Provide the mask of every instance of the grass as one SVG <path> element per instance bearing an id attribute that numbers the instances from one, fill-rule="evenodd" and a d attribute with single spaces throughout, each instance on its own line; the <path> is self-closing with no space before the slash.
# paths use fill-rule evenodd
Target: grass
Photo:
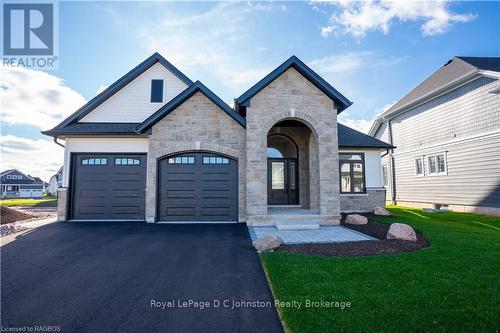
<path id="1" fill-rule="evenodd" d="M 500 281 L 500 218 L 462 213 L 424 213 L 418 209 L 402 207 L 388 207 L 397 218 L 375 217 L 377 221 L 383 223 L 404 222 L 423 232 L 431 243 L 430 247 L 411 253 L 379 256 L 340 258 L 302 255 L 280 252 L 262 253 L 261 259 L 269 279 L 275 298 L 281 301 L 294 301 L 318 300 L 351 302 L 351 308 L 309 308 L 277 307 L 287 332 L 497 332 L 500 328 L 500 298 L 498 286 Z"/>
<path id="2" fill-rule="evenodd" d="M 45 196 L 41 199 L 21 198 L 17 198 L 1 199 L 0 204 L 7 207 L 20 206 L 43 207 L 53 207 L 57 206 L 57 197 L 53 196 Z"/>

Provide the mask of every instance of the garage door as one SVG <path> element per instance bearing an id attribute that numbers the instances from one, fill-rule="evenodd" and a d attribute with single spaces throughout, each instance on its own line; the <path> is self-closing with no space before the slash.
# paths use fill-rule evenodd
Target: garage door
<path id="1" fill-rule="evenodd" d="M 236 161 L 227 157 L 208 153 L 188 153 L 169 157 L 159 161 L 159 176 L 158 221 L 174 221 L 221 222 L 232 221 L 237 222 L 238 208 L 238 166 Z"/>
<path id="2" fill-rule="evenodd" d="M 145 202 L 146 155 L 138 154 L 75 154 L 73 158 L 73 163 L 71 199 L 72 204 L 71 215 L 72 219 L 85 220 L 144 220 Z"/>

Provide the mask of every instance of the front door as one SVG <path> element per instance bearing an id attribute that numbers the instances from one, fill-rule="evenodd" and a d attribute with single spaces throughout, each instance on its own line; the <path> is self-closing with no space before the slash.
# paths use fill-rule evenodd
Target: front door
<path id="1" fill-rule="evenodd" d="M 297 159 L 275 158 L 268 158 L 268 205 L 291 205 L 298 204 L 298 184 Z"/>

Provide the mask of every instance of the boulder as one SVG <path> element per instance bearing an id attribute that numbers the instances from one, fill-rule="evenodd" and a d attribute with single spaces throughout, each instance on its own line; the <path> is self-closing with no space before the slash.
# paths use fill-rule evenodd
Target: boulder
<path id="1" fill-rule="evenodd" d="M 283 244 L 283 239 L 277 236 L 267 236 L 256 239 L 253 243 L 253 246 L 259 251 L 267 251 L 272 250 L 277 248 Z"/>
<path id="2" fill-rule="evenodd" d="M 357 214 L 348 214 L 345 221 L 346 224 L 359 225 L 365 225 L 368 223 L 368 219 L 364 216 Z"/>
<path id="3" fill-rule="evenodd" d="M 414 229 L 408 225 L 407 224 L 399 223 L 393 223 L 390 227 L 387 234 L 387 239 L 394 239 L 405 240 L 415 242 L 417 241 L 416 233 Z"/>
<path id="4" fill-rule="evenodd" d="M 373 214 L 376 215 L 387 216 L 391 216 L 391 213 L 383 207 L 378 206 L 373 209 Z"/>

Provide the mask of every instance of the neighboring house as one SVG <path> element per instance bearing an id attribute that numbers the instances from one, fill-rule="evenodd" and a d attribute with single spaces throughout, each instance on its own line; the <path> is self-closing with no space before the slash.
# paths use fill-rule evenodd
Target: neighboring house
<path id="1" fill-rule="evenodd" d="M 382 186 L 380 154 L 393 146 L 337 123 L 337 115 L 352 103 L 294 55 L 235 100 L 234 110 L 199 81 L 193 82 L 160 55 L 155 53 L 54 128 L 42 133 L 64 140 L 65 154 L 62 186 L 59 190 L 59 220 L 144 220 L 148 222 L 187 221 L 246 222 L 250 224 L 272 224 L 277 218 L 272 206 L 292 207 L 288 214 L 278 216 L 282 220 L 297 218 L 293 213 L 299 210 L 303 218 L 338 225 L 341 211 L 369 211 L 375 206 L 385 205 L 385 190 Z"/>
<path id="2" fill-rule="evenodd" d="M 41 179 L 37 177 L 33 177 L 25 174 L 16 169 L 12 169 L 4 171 L 0 174 L 1 194 L 1 198 L 42 198 L 44 191 L 44 183 Z"/>
<path id="3" fill-rule="evenodd" d="M 397 146 L 394 151 L 383 155 L 383 165 L 384 183 L 387 189 L 387 200 L 397 204 L 421 207 L 431 207 L 435 205 L 447 205 L 453 210 L 478 212 L 488 214 L 500 215 L 500 58 L 470 57 L 454 57 L 379 117 L 374 123 L 368 134 Z"/>
<path id="4" fill-rule="evenodd" d="M 55 174 L 50 178 L 49 183 L 47 189 L 47 193 L 50 195 L 57 195 L 57 189 L 62 186 L 62 177 L 63 167 L 60 167 L 56 174 Z"/>

